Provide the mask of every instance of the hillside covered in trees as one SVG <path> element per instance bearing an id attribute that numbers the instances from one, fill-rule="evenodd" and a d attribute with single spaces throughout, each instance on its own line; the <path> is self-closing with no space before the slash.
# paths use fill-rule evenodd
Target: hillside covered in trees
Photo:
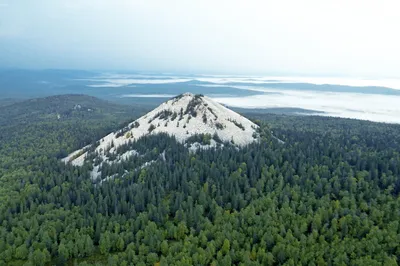
<path id="1" fill-rule="evenodd" d="M 143 110 L 111 104 L 93 98 L 69 96 L 57 99 L 52 97 L 29 104 L 17 103 L 1 107 L 0 164 L 0 265 L 262 265 L 397 265 L 400 261 L 400 126 L 346 119 L 252 113 L 249 117 L 260 125 L 261 141 L 240 149 L 227 143 L 223 149 L 190 151 L 172 137 L 163 134 L 145 137 L 130 145 L 145 156 L 139 158 L 135 157 L 121 165 L 104 170 L 114 174 L 114 178 L 101 183 L 94 183 L 90 177 L 91 164 L 76 167 L 60 161 L 63 156 L 94 141 L 143 114 Z M 153 160 L 164 150 L 165 160 Z M 145 161 L 156 161 L 149 167 L 141 167 Z"/>

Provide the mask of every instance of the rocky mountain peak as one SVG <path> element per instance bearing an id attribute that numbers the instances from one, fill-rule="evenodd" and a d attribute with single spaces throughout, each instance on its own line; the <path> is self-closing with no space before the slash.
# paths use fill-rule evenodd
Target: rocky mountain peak
<path id="1" fill-rule="evenodd" d="M 198 94 L 184 93 L 173 98 L 165 102 L 150 112 L 136 120 L 130 123 L 125 127 L 104 137 L 98 141 L 98 146 L 89 148 L 99 155 L 104 157 L 106 153 L 114 153 L 118 147 L 128 143 L 146 135 L 164 133 L 175 137 L 177 141 L 184 143 L 191 137 L 199 135 L 205 135 L 212 136 L 213 142 L 218 141 L 223 143 L 228 142 L 239 147 L 252 143 L 258 139 L 258 135 L 257 130 L 258 126 L 246 118 L 225 107 L 206 96 Z M 84 148 L 73 153 L 63 159 L 66 162 L 70 162 L 76 165 L 82 165 L 85 161 L 88 151 Z"/>

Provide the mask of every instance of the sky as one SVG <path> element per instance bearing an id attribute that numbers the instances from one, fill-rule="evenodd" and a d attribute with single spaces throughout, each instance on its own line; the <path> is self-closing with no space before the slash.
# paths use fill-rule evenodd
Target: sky
<path id="1" fill-rule="evenodd" d="M 233 0 L 77 0 L 0 0 L 0 68 L 63 68 L 97 70 L 128 70 L 166 72 L 281 75 L 322 75 L 385 78 L 400 78 L 400 36 L 398 32 L 400 3 L 396 0 L 283 0 L 277 1 Z"/>

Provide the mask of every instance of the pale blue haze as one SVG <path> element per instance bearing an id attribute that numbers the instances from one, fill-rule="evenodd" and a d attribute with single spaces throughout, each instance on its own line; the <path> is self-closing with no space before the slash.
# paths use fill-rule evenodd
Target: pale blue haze
<path id="1" fill-rule="evenodd" d="M 400 61 L 398 28 L 400 21 L 398 1 L 390 0 L 374 1 L 366 0 L 328 1 L 306 0 L 260 1 L 212 0 L 193 1 L 181 0 L 136 0 L 0 0 L 0 68 L 56 68 L 110 70 L 129 70 L 198 73 L 218 73 L 280 75 L 286 74 L 355 76 L 360 77 L 399 77 Z"/>

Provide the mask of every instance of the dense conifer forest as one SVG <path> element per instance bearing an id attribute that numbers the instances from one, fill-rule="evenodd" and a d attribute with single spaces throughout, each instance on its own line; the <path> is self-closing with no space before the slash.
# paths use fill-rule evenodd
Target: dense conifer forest
<path id="1" fill-rule="evenodd" d="M 60 159 L 69 153 L 94 141 L 141 115 L 144 110 L 114 105 L 84 96 L 70 96 L 8 105 L 0 107 L 0 265 L 344 265 L 397 265 L 400 261 L 400 126 L 347 119 L 307 116 L 292 116 L 252 113 L 247 115 L 261 126 L 261 140 L 240 150 L 227 143 L 223 149 L 190 151 L 172 137 L 164 135 L 149 136 L 131 144 L 133 148 L 146 154 L 144 158 L 134 158 L 119 165 L 110 167 L 109 171 L 116 174 L 114 179 L 94 184 L 89 175 L 92 165 L 76 167 L 62 163 Z M 165 160 L 156 160 L 150 167 L 138 168 L 144 161 L 152 160 L 165 150 Z"/>

